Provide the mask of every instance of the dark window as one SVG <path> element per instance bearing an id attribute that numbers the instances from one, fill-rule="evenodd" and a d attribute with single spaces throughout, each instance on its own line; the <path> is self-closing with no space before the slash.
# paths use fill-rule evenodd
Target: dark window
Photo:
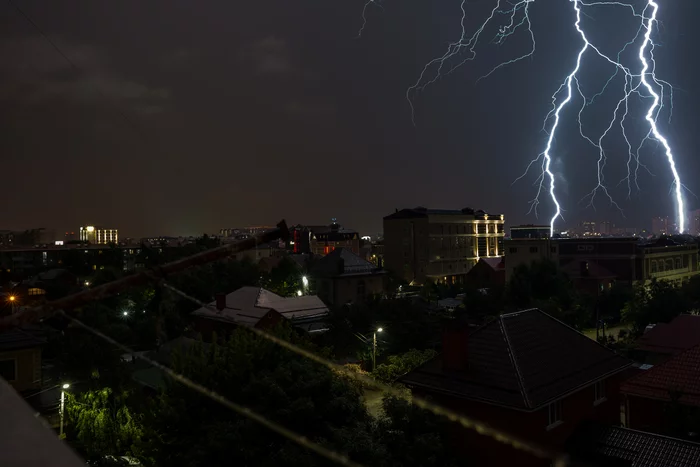
<path id="1" fill-rule="evenodd" d="M 556 253 L 556 247 L 551 247 L 551 253 Z"/>
<path id="2" fill-rule="evenodd" d="M 517 253 L 517 248 L 515 247 L 510 247 L 509 249 L 509 253 L 513 254 Z"/>
<path id="3" fill-rule="evenodd" d="M 16 380 L 16 361 L 13 359 L 9 360 L 4 360 L 0 361 L 0 376 L 7 381 L 12 381 Z"/>
<path id="4" fill-rule="evenodd" d="M 560 400 L 553 403 L 548 406 L 548 427 L 552 427 L 562 422 L 562 404 L 561 400 Z"/>
<path id="5" fill-rule="evenodd" d="M 357 293 L 358 297 L 364 297 L 365 293 L 365 284 L 364 280 L 359 280 L 357 286 Z"/>
<path id="6" fill-rule="evenodd" d="M 538 247 L 533 247 L 535 246 L 531 247 L 530 247 L 529 251 L 531 252 L 529 253 L 538 253 Z"/>
<path id="7" fill-rule="evenodd" d="M 595 382 L 594 389 L 595 393 L 594 398 L 594 403 L 597 404 L 604 401 L 606 399 L 605 390 L 605 381 L 603 380 L 596 383 Z"/>

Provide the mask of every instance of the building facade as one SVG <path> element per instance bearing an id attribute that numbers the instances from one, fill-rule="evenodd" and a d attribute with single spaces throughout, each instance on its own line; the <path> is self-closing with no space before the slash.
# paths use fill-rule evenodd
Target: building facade
<path id="1" fill-rule="evenodd" d="M 384 285 L 385 271 L 348 250 L 344 248 L 338 248 L 316 262 L 311 272 L 319 296 L 327 303 L 335 306 L 339 306 L 351 303 L 361 303 L 369 297 L 382 295 L 384 291 Z"/>
<path id="2" fill-rule="evenodd" d="M 589 238 L 514 239 L 506 240 L 506 281 L 510 280 L 515 269 L 520 265 L 547 258 L 558 264 L 574 282 L 586 283 L 585 289 L 608 287 L 616 280 L 628 283 L 643 282 L 659 279 L 681 282 L 698 273 L 698 243 L 679 243 L 666 237 L 644 242 L 638 238 L 607 238 L 591 237 Z M 597 286 L 590 285 L 597 281 Z"/>
<path id="3" fill-rule="evenodd" d="M 302 254 L 306 254 L 310 253 L 319 256 L 323 256 L 333 251 L 337 248 L 344 248 L 348 249 L 358 256 L 360 253 L 360 237 L 357 231 L 344 228 L 334 220 L 330 225 L 322 226 L 308 226 L 298 225 L 291 228 L 290 233 L 289 250 L 294 253 Z"/>
<path id="4" fill-rule="evenodd" d="M 101 244 L 118 243 L 118 229 L 108 229 L 100 227 L 90 226 L 80 226 L 79 233 L 80 241 L 99 245 Z"/>
<path id="5" fill-rule="evenodd" d="M 397 210 L 394 214 L 384 217 L 384 267 L 409 283 L 422 284 L 428 282 L 463 283 L 467 273 L 481 257 L 489 258 L 503 256 L 504 218 L 502 214 L 488 214 L 481 210 L 476 211 L 472 209 L 450 210 L 420 208 Z"/>

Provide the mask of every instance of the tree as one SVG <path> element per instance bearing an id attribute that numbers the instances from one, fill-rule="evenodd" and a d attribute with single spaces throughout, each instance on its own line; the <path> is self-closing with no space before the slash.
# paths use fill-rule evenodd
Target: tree
<path id="1" fill-rule="evenodd" d="M 386 447 L 386 451 L 392 454 L 385 464 L 388 466 L 402 466 L 415 465 L 423 467 L 438 467 L 458 465 L 457 461 L 446 447 L 450 427 L 445 419 L 425 410 L 416 407 L 405 400 L 391 396 L 386 396 L 383 401 L 384 416 L 379 420 L 377 434 L 379 439 Z"/>
<path id="2" fill-rule="evenodd" d="M 622 320 L 630 325 L 635 336 L 641 335 L 648 324 L 663 323 L 668 323 L 675 317 L 689 310 L 691 306 L 688 299 L 681 288 L 668 281 L 653 279 L 649 285 L 642 284 L 635 286 L 632 298 L 625 306 L 622 312 Z"/>
<path id="3" fill-rule="evenodd" d="M 285 297 L 296 295 L 298 290 L 303 290 L 302 278 L 303 274 L 296 262 L 285 256 L 279 263 L 267 276 L 265 282 L 265 287 L 271 291 Z"/>
<path id="4" fill-rule="evenodd" d="M 70 393 L 66 392 L 66 413 L 71 426 L 71 432 L 75 437 L 71 444 L 89 460 L 101 458 L 107 455 L 119 456 L 132 454 L 132 445 L 139 440 L 142 432 L 141 421 L 141 416 L 132 412 L 129 408 L 127 402 L 129 394 L 123 391 L 115 392 L 109 386 L 98 390 L 88 391 L 75 396 Z"/>
<path id="5" fill-rule="evenodd" d="M 401 376 L 411 371 L 437 355 L 436 351 L 431 349 L 421 350 L 413 349 L 401 355 L 393 355 L 388 357 L 386 362 L 377 366 L 371 375 L 376 379 L 387 384 L 392 383 Z"/>
<path id="6" fill-rule="evenodd" d="M 372 420 L 361 401 L 359 388 L 326 368 L 285 350 L 244 330 L 237 330 L 225 344 L 213 344 L 207 349 L 197 345 L 189 354 L 174 360 L 175 370 L 226 397 L 250 408 L 277 423 L 349 454 L 359 462 L 375 465 L 379 462 L 379 451 L 371 436 Z M 140 449 L 140 456 L 146 464 L 162 466 L 206 466 L 240 464 L 247 465 L 320 465 L 320 461 L 303 449 L 243 417 L 222 409 L 219 404 L 181 385 L 172 383 L 147 412 L 146 435 Z M 277 336 L 310 348 L 314 347 L 286 325 L 274 331 Z"/>

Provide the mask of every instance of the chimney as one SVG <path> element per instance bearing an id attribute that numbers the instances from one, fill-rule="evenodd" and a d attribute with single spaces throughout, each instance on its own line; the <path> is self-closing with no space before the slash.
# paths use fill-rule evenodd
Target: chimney
<path id="1" fill-rule="evenodd" d="M 215 296 L 217 310 L 220 311 L 224 310 L 226 307 L 226 294 L 222 293 L 217 293 Z"/>
<path id="2" fill-rule="evenodd" d="M 453 323 L 450 327 L 443 330 L 442 341 L 442 357 L 443 369 L 453 371 L 466 371 L 468 368 L 468 340 L 469 328 L 466 323 Z"/>

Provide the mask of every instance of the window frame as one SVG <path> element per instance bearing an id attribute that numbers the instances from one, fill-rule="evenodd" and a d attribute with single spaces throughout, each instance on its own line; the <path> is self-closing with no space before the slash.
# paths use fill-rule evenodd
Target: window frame
<path id="1" fill-rule="evenodd" d="M 562 408 L 562 401 L 561 399 L 551 403 L 547 406 L 548 416 L 548 423 L 546 427 L 548 431 L 555 428 L 563 423 Z"/>
<path id="2" fill-rule="evenodd" d="M 594 400 L 593 405 L 596 406 L 606 401 L 607 401 L 605 382 L 605 379 L 597 381 L 594 385 Z"/>

